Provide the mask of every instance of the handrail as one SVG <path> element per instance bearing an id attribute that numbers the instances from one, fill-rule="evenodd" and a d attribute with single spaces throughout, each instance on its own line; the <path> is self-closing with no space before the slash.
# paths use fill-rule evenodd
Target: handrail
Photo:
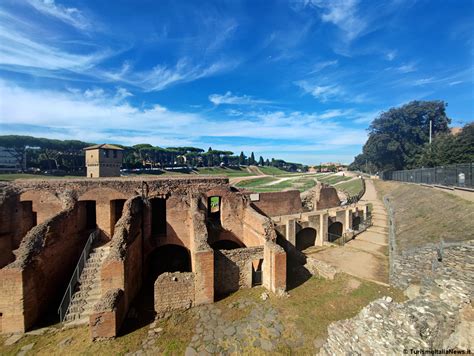
<path id="1" fill-rule="evenodd" d="M 58 311 L 60 322 L 63 322 L 70 304 L 75 287 L 80 278 L 81 274 L 83 270 L 90 252 L 91 246 L 92 244 L 99 234 L 100 230 L 96 229 L 95 231 L 90 234 L 76 266 L 73 273 L 59 307 Z"/>

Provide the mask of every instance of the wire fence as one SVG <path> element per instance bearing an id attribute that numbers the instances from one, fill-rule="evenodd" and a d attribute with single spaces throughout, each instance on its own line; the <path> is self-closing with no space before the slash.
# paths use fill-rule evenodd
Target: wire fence
<path id="1" fill-rule="evenodd" d="M 430 184 L 448 186 L 452 186 L 474 188 L 474 163 L 465 163 L 431 168 L 423 168 L 410 170 L 392 171 L 383 172 L 381 178 L 384 180 L 390 180 L 406 182 Z"/>

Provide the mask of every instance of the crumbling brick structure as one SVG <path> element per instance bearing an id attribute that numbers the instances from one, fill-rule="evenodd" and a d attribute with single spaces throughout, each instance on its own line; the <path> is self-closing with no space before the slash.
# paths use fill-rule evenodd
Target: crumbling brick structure
<path id="1" fill-rule="evenodd" d="M 345 230 L 350 229 L 352 216 L 366 214 L 366 209 L 357 207 L 339 207 L 333 192 L 319 194 L 315 202 L 331 206 L 330 210 L 305 212 L 297 191 L 260 195 L 259 201 L 252 201 L 250 194 L 231 188 L 227 178 L 216 177 L 170 178 L 150 178 L 119 178 L 48 180 L 21 180 L 0 185 L 0 325 L 2 333 L 23 332 L 33 327 L 47 314 L 55 313 L 91 231 L 100 231 L 100 242 L 107 245 L 107 254 L 102 257 L 98 268 L 100 279 L 93 302 L 86 314 L 92 338 L 113 337 L 117 334 L 133 301 L 140 291 L 153 293 L 156 313 L 213 302 L 216 294 L 223 294 L 260 284 L 271 292 L 281 292 L 286 289 L 287 263 L 285 250 L 277 242 L 277 232 L 286 239 L 286 243 L 297 245 L 300 229 L 314 229 L 314 235 L 305 231 L 305 243 L 322 244 L 332 224 L 339 223 Z"/>
<path id="2" fill-rule="evenodd" d="M 176 307 L 212 303 L 220 283 L 216 283 L 216 274 L 222 273 L 215 257 L 221 247 L 237 246 L 246 255 L 246 250 L 259 252 L 256 261 L 239 263 L 239 275 L 246 276 L 246 283 L 238 283 L 238 287 L 251 287 L 248 277 L 254 270 L 260 272 L 262 285 L 274 293 L 286 289 L 286 253 L 276 242 L 276 234 L 271 219 L 254 210 L 247 195 L 231 189 L 227 178 L 191 178 L 154 178 L 145 180 L 137 178 L 112 178 L 92 180 L 83 179 L 38 181 L 26 180 L 2 185 L 0 196 L 0 268 L 0 299 L 1 332 L 23 332 L 31 328 L 46 314 L 57 308 L 89 234 L 95 229 L 100 229 L 102 242 L 110 246 L 108 255 L 100 267 L 100 299 L 95 304 L 89 317 L 92 338 L 111 337 L 116 335 L 134 298 L 148 283 L 152 283 L 154 290 L 162 290 L 169 281 L 164 273 L 171 272 L 178 281 L 187 281 L 178 285 L 185 304 L 177 300 L 166 304 L 161 294 L 155 293 L 156 310 L 161 311 Z"/>

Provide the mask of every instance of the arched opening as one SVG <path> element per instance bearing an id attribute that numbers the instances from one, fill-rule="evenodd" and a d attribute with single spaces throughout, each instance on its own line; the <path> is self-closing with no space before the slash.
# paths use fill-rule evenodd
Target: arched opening
<path id="1" fill-rule="evenodd" d="M 148 257 L 149 273 L 150 280 L 154 282 L 159 275 L 165 272 L 191 272 L 191 259 L 189 250 L 187 248 L 177 245 L 165 245 L 155 249 Z"/>
<path id="2" fill-rule="evenodd" d="M 230 250 L 245 247 L 236 242 L 231 240 L 219 240 L 214 242 L 211 245 L 212 248 L 218 250 Z"/>
<path id="3" fill-rule="evenodd" d="M 336 240 L 340 237 L 342 236 L 343 228 L 343 227 L 342 223 L 338 222 L 333 222 L 333 223 L 329 225 L 328 232 L 328 241 L 331 242 L 335 241 Z"/>
<path id="4" fill-rule="evenodd" d="M 315 245 L 317 233 L 315 229 L 311 228 L 305 228 L 303 229 L 297 233 L 296 238 L 296 246 L 297 250 L 302 251 L 310 247 Z"/>
<path id="5" fill-rule="evenodd" d="M 361 217 L 357 216 L 355 217 L 353 217 L 352 224 L 352 229 L 355 230 L 359 230 L 359 228 L 361 221 Z"/>

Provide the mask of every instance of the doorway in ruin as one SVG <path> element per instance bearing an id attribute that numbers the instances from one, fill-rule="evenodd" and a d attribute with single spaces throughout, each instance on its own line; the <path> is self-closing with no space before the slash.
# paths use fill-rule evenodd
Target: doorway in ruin
<path id="1" fill-rule="evenodd" d="M 92 200 L 87 200 L 86 202 L 85 200 L 86 216 L 86 228 L 87 230 L 96 229 L 97 225 L 96 206 L 96 201 Z"/>
<path id="2" fill-rule="evenodd" d="M 166 235 L 167 231 L 166 208 L 166 198 L 154 198 L 150 200 L 151 204 L 151 233 L 155 236 Z"/>
<path id="3" fill-rule="evenodd" d="M 302 251 L 310 247 L 315 245 L 316 241 L 317 233 L 317 231 L 313 228 L 308 227 L 301 230 L 296 234 L 296 246 L 295 246 L 297 250 Z"/>
<path id="4" fill-rule="evenodd" d="M 355 216 L 357 217 L 353 217 L 352 224 L 352 229 L 355 230 L 359 230 L 359 228 L 361 221 L 361 217 L 359 216 Z"/>
<path id="5" fill-rule="evenodd" d="M 259 259 L 252 262 L 252 286 L 262 285 L 262 271 L 263 259 Z"/>
<path id="6" fill-rule="evenodd" d="M 232 240 L 220 240 L 213 242 L 211 245 L 212 248 L 218 250 L 229 250 L 241 248 L 246 246 L 244 246 Z"/>
<path id="7" fill-rule="evenodd" d="M 115 227 L 116 224 L 121 217 L 123 212 L 124 205 L 126 200 L 124 199 L 118 199 L 114 200 L 110 200 L 110 214 L 111 226 L 110 230 L 111 232 L 111 236 L 113 236 Z"/>
<path id="8" fill-rule="evenodd" d="M 221 197 L 219 196 L 213 196 L 208 198 L 208 212 L 207 216 L 208 218 L 208 223 L 209 223 L 214 226 L 221 226 Z"/>
<path id="9" fill-rule="evenodd" d="M 156 248 L 148 257 L 148 274 L 150 282 L 154 283 L 157 277 L 163 273 L 168 272 L 191 272 L 191 259 L 190 252 L 186 247 L 170 244 Z"/>
<path id="10" fill-rule="evenodd" d="M 330 224 L 328 228 L 328 241 L 331 242 L 335 241 L 336 240 L 342 236 L 343 228 L 343 227 L 342 223 L 338 222 L 334 222 Z"/>

